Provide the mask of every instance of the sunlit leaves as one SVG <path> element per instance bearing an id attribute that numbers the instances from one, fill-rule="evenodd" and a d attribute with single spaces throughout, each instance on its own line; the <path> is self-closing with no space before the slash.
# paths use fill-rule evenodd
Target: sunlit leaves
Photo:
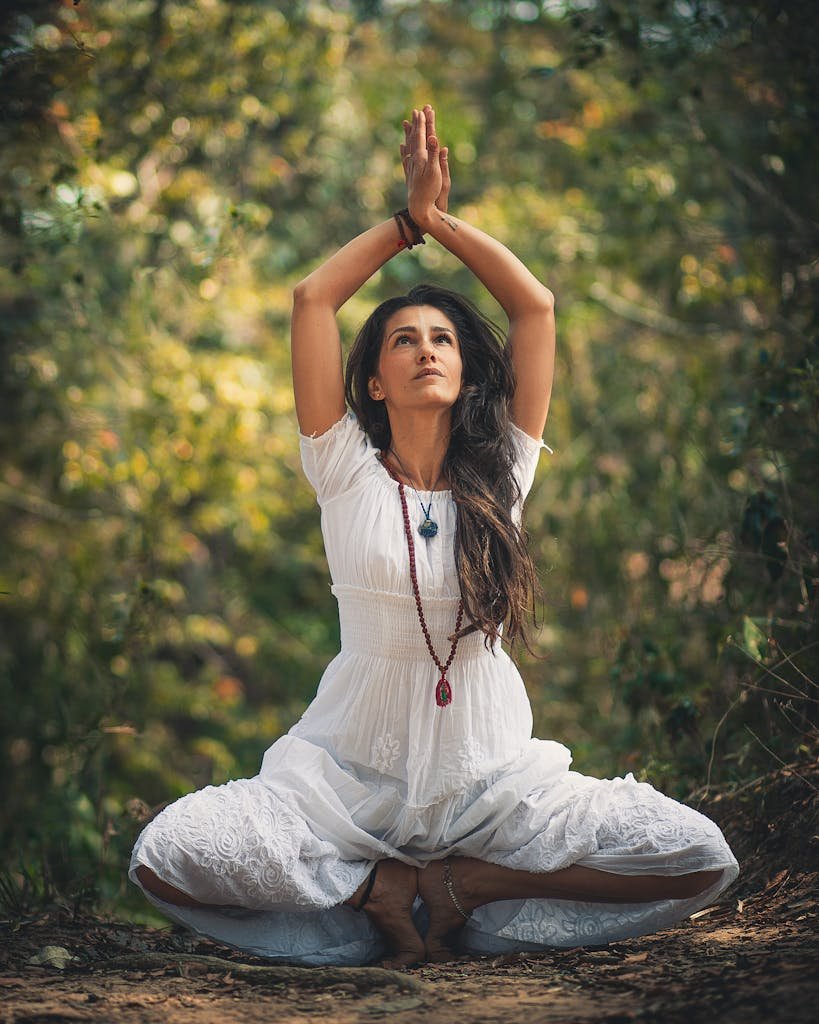
<path id="1" fill-rule="evenodd" d="M 748 680 L 749 654 L 767 670 L 776 650 L 798 650 L 813 621 L 819 559 L 815 533 L 816 415 L 815 135 L 808 131 L 813 91 L 799 63 L 815 35 L 815 18 L 799 29 L 797 0 L 757 17 L 748 5 L 514 3 L 370 4 L 115 3 L 102 0 L 24 17 L 6 55 L 0 308 L 9 339 L 2 351 L 0 503 L 6 535 L 0 557 L 0 588 L 10 639 L 0 656 L 4 699 L 20 713 L 3 728 L 4 771 L 27 775 L 4 809 L 9 822 L 45 821 L 53 842 L 96 858 L 111 827 L 124 857 L 134 827 L 125 805 L 137 798 L 152 805 L 201 784 L 256 770 L 261 749 L 297 717 L 338 641 L 314 502 L 299 470 L 286 335 L 292 284 L 349 236 L 404 203 L 396 149 L 407 110 L 431 98 L 452 156 L 455 211 L 506 241 L 558 296 L 559 372 L 547 439 L 558 452 L 544 463 L 528 505 L 529 530 L 547 594 L 540 660 L 524 664 L 538 730 L 578 746 L 580 767 L 605 773 L 644 764 L 647 747 L 656 749 L 655 770 L 702 775 L 709 731 Z M 345 345 L 377 300 L 426 278 L 460 288 L 499 316 L 472 276 L 437 246 L 398 256 L 340 312 Z M 759 680 L 740 713 L 769 720 L 771 706 Z M 738 743 L 729 719 L 719 742 Z"/>

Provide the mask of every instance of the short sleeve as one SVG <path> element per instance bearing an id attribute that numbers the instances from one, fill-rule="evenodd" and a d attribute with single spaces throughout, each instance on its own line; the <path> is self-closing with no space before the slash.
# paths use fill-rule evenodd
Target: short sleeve
<path id="1" fill-rule="evenodd" d="M 526 498 L 532 486 L 541 451 L 545 449 L 551 454 L 553 450 L 541 440 L 536 439 L 527 434 L 514 424 L 511 424 L 511 436 L 516 455 L 513 473 L 520 489 L 521 502 Z"/>
<path id="2" fill-rule="evenodd" d="M 353 413 L 349 412 L 324 433 L 315 437 L 300 435 L 300 448 L 302 464 L 306 476 L 316 493 L 320 505 L 351 489 L 372 467 L 376 452 Z"/>

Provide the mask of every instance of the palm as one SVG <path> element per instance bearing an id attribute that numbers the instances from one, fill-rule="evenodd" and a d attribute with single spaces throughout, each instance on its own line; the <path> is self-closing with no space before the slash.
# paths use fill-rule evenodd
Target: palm
<path id="1" fill-rule="evenodd" d="M 435 126 L 435 112 L 428 104 L 422 111 L 414 111 L 412 121 L 403 121 L 404 141 L 400 146 L 400 152 L 410 205 L 414 196 L 421 195 L 428 199 L 442 212 L 447 212 L 451 181 L 448 163 L 448 149 L 439 147 Z"/>

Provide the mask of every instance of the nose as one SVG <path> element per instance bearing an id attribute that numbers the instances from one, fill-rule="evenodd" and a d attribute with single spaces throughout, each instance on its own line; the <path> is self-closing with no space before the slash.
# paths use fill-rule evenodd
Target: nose
<path id="1" fill-rule="evenodd" d="M 418 361 L 423 364 L 428 361 L 435 361 L 436 355 L 434 347 L 431 338 L 423 338 L 418 348 Z"/>

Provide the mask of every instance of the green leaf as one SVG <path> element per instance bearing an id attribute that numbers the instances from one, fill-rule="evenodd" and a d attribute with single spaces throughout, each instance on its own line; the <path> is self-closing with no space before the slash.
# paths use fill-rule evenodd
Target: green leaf
<path id="1" fill-rule="evenodd" d="M 756 660 L 761 660 L 765 657 L 768 647 L 768 643 L 767 634 L 757 625 L 757 621 L 765 621 L 763 620 L 756 620 L 746 615 L 743 619 L 742 648 Z"/>

